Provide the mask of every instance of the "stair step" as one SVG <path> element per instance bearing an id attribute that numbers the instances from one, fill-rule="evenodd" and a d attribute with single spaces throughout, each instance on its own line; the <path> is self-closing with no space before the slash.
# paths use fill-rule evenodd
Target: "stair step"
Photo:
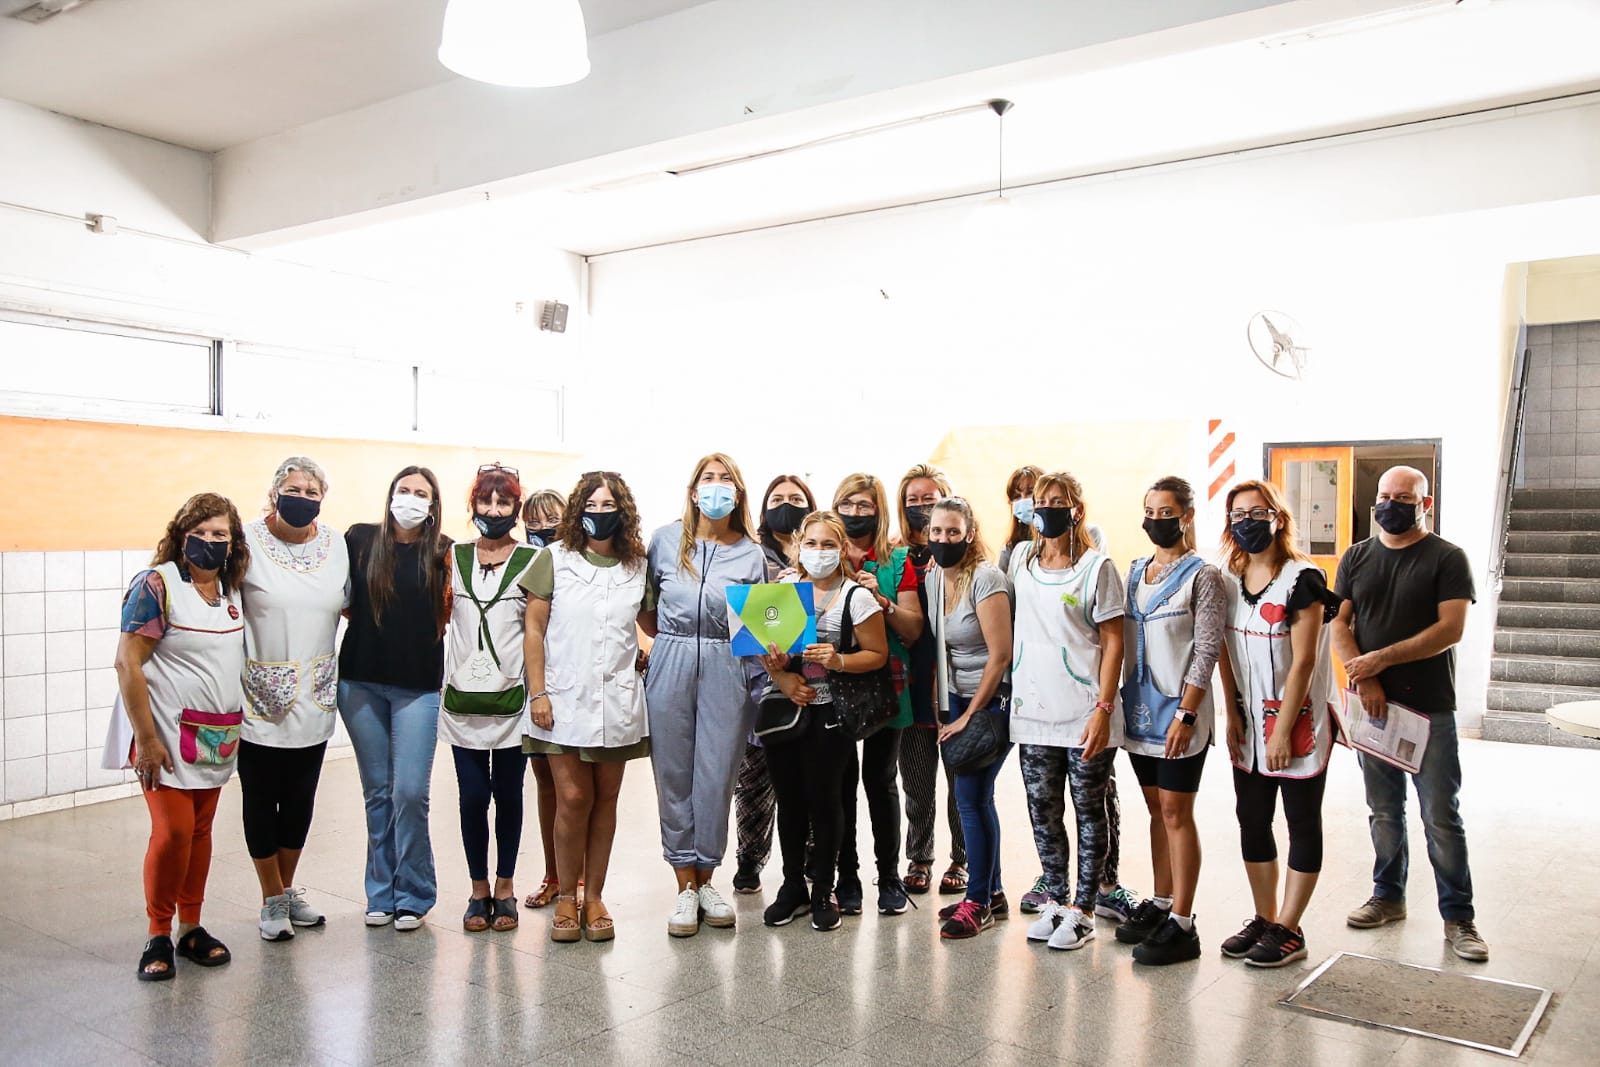
<path id="1" fill-rule="evenodd" d="M 1527 712 L 1491 710 L 1485 713 L 1483 724 L 1483 736 L 1486 740 L 1509 743 L 1537 744 L 1563 747 L 1600 748 L 1600 741 L 1575 735 L 1551 726 L 1542 712 Z"/>
<path id="2" fill-rule="evenodd" d="M 1514 509 L 1573 509 L 1600 508 L 1600 489 L 1543 489 L 1535 490 L 1524 489 L 1514 491 L 1512 502 Z"/>
<path id="3" fill-rule="evenodd" d="M 1600 531 L 1600 508 L 1590 509 L 1514 509 L 1511 513 L 1511 530 L 1516 531 L 1542 531 L 1549 532 L 1572 531 Z"/>
<path id="4" fill-rule="evenodd" d="M 1590 687 L 1495 681 L 1490 682 L 1487 692 L 1486 708 L 1496 711 L 1517 711 L 1542 713 L 1555 704 L 1575 701 L 1600 699 L 1600 687 Z"/>
<path id="5" fill-rule="evenodd" d="M 1563 685 L 1600 688 L 1600 659 L 1571 659 L 1555 656 L 1496 654 L 1491 658 L 1491 681 L 1530 683 L 1540 685 Z"/>
<path id="6" fill-rule="evenodd" d="M 1600 555 L 1600 531 L 1539 531 L 1513 530 L 1508 536 L 1508 551 L 1522 553 L 1566 553 Z"/>
<path id="7" fill-rule="evenodd" d="M 1537 603 L 1554 603 L 1585 604 L 1600 603 L 1600 581 L 1591 578 L 1533 577 L 1509 577 L 1504 580 L 1501 596 L 1502 601 Z"/>
<path id="8" fill-rule="evenodd" d="M 1593 629 L 1600 629 L 1600 604 L 1536 603 L 1517 602 L 1502 600 L 1499 605 L 1497 620 L 1499 626 L 1529 628 Z"/>
<path id="9" fill-rule="evenodd" d="M 1495 652 L 1524 655 L 1559 656 L 1573 658 L 1600 658 L 1600 631 L 1588 629 L 1522 628 L 1502 627 L 1495 633 Z"/>
<path id="10" fill-rule="evenodd" d="M 1525 553 L 1511 552 L 1505 557 L 1506 565 L 1505 573 L 1507 577 L 1563 577 L 1600 579 L 1600 556 L 1583 554 L 1551 553 Z"/>

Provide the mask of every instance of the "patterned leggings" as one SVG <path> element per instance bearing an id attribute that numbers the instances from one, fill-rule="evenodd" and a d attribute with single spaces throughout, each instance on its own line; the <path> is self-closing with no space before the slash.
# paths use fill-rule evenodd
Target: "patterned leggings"
<path id="1" fill-rule="evenodd" d="M 747 745 L 736 781 L 734 793 L 735 817 L 737 829 L 737 855 L 740 862 L 751 862 L 758 868 L 764 867 L 769 859 L 772 845 L 776 796 L 769 773 L 766 749 L 756 745 Z"/>
<path id="2" fill-rule="evenodd" d="M 937 817 L 937 788 L 941 759 L 937 741 L 938 729 L 930 726 L 916 725 L 902 732 L 899 754 L 899 769 L 904 796 L 905 813 L 907 822 L 906 853 L 907 861 L 932 866 L 935 856 L 935 832 Z M 946 773 L 946 814 L 951 836 L 950 861 L 964 867 L 967 861 L 963 829 L 957 808 L 953 778 Z"/>
<path id="3" fill-rule="evenodd" d="M 1070 902 L 1086 913 L 1092 913 L 1100 882 L 1115 882 L 1114 858 L 1120 827 L 1113 823 L 1107 804 L 1116 749 L 1108 748 L 1091 760 L 1082 759 L 1082 749 L 1022 744 L 1020 757 L 1032 828 L 1050 898 L 1065 905 L 1069 899 L 1067 869 L 1071 849 L 1064 822 L 1068 787 L 1076 819 L 1078 846 L 1077 885 Z"/>

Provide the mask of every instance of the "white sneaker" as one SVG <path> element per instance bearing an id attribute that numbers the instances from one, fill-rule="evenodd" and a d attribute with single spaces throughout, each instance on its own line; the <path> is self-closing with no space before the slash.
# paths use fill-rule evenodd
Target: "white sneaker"
<path id="1" fill-rule="evenodd" d="M 295 927 L 315 927 L 323 925 L 326 921 L 326 916 L 310 905 L 305 898 L 306 892 L 304 888 L 287 887 L 284 894 L 289 898 L 290 920 Z"/>
<path id="2" fill-rule="evenodd" d="M 424 924 L 424 916 L 414 912 L 402 910 L 397 913 L 394 921 L 395 929 L 399 931 L 413 931 L 419 929 Z"/>
<path id="3" fill-rule="evenodd" d="M 1095 937 L 1095 928 L 1093 920 L 1074 908 L 1065 909 L 1062 920 L 1048 941 L 1048 948 L 1062 950 L 1072 950 L 1080 948 Z"/>
<path id="4" fill-rule="evenodd" d="M 275 942 L 290 940 L 295 936 L 291 923 L 291 898 L 285 894 L 266 898 L 260 913 L 259 928 L 260 936 L 263 940 Z"/>
<path id="5" fill-rule="evenodd" d="M 394 921 L 394 913 L 377 910 L 368 910 L 365 915 L 365 925 L 369 927 L 385 927 Z"/>
<path id="6" fill-rule="evenodd" d="M 698 890 L 699 908 L 703 919 L 706 924 L 716 928 L 733 928 L 736 924 L 736 915 L 732 907 L 712 885 L 703 885 Z"/>
<path id="7" fill-rule="evenodd" d="M 1030 924 L 1027 930 L 1027 937 L 1029 941 L 1042 942 L 1050 940 L 1065 914 L 1067 909 L 1053 900 L 1048 900 L 1038 914 L 1038 918 Z"/>
<path id="8" fill-rule="evenodd" d="M 668 934 L 673 937 L 689 937 L 698 933 L 700 918 L 700 896 L 698 891 L 692 888 L 687 888 L 678 894 L 668 922 Z"/>

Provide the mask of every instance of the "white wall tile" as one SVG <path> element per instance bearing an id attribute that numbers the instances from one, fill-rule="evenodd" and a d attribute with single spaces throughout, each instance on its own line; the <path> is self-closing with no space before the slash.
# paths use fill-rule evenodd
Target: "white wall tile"
<path id="1" fill-rule="evenodd" d="M 99 707 L 92 705 L 85 713 L 86 748 L 97 752 L 103 747 L 112 711 L 110 706 Z"/>
<path id="2" fill-rule="evenodd" d="M 3 614 L 3 633 L 10 634 L 42 633 L 45 629 L 45 595 L 41 592 L 0 592 L 0 610 Z"/>
<path id="3" fill-rule="evenodd" d="M 52 812 L 71 809 L 74 805 L 74 794 L 67 793 L 57 796 L 41 796 L 27 800 L 20 799 L 13 806 L 13 818 L 20 818 Z"/>
<path id="4" fill-rule="evenodd" d="M 3 763 L 7 749 L 5 741 L 5 732 L 3 726 L 3 722 L 0 722 L 0 768 L 3 768 Z M 3 781 L 0 781 L 0 797 L 4 796 L 3 785 Z"/>
<path id="5" fill-rule="evenodd" d="M 42 634 L 20 634 L 3 637 L 3 672 L 5 676 L 19 676 L 44 673 L 46 668 L 46 637 Z"/>
<path id="6" fill-rule="evenodd" d="M 100 764 L 98 751 L 90 751 L 86 761 L 86 788 L 91 789 L 113 786 L 119 786 L 125 783 L 122 769 L 111 770 L 103 769 Z"/>
<path id="7" fill-rule="evenodd" d="M 41 755 L 33 758 L 7 760 L 5 770 L 5 802 L 12 803 L 42 797 L 46 790 L 46 757 Z"/>
<path id="8" fill-rule="evenodd" d="M 86 755 L 84 751 L 77 751 L 46 756 L 46 778 L 47 792 L 52 795 L 59 795 L 84 789 L 86 785 Z"/>
<path id="9" fill-rule="evenodd" d="M 46 711 L 46 675 L 25 675 L 5 678 L 3 682 L 4 694 L 4 711 L 7 720 L 44 715 Z"/>
<path id="10" fill-rule="evenodd" d="M 83 751 L 87 746 L 85 727 L 85 711 L 80 710 L 46 715 L 46 752 L 52 755 L 72 751 Z"/>
<path id="11" fill-rule="evenodd" d="M 46 711 L 51 714 L 68 711 L 82 711 L 85 707 L 85 671 L 52 672 L 46 675 Z"/>
<path id="12" fill-rule="evenodd" d="M 3 590 L 11 592 L 41 592 L 45 589 L 44 552 L 9 552 L 0 557 L 0 569 L 3 573 Z"/>
<path id="13" fill-rule="evenodd" d="M 120 634 L 119 628 L 90 628 L 84 632 L 85 658 L 85 668 L 90 669 L 113 666 L 115 659 L 116 649 Z"/>
<path id="14" fill-rule="evenodd" d="M 44 755 L 47 751 L 47 720 L 45 716 L 35 716 L 26 718 L 6 720 L 4 730 L 6 752 L 9 759 L 21 759 Z"/>
<path id="15" fill-rule="evenodd" d="M 88 708 L 109 708 L 115 701 L 119 689 L 115 670 L 111 668 L 97 668 L 85 671 L 85 703 Z"/>
<path id="16" fill-rule="evenodd" d="M 90 590 L 125 588 L 122 579 L 122 555 L 121 551 L 89 551 L 84 553 L 84 575 L 83 588 Z"/>
<path id="17" fill-rule="evenodd" d="M 44 635 L 46 669 L 53 672 L 85 669 L 83 631 L 61 631 Z"/>
<path id="18" fill-rule="evenodd" d="M 50 551 L 44 553 L 44 569 L 45 591 L 83 590 L 84 556 L 82 551 Z"/>
<path id="19" fill-rule="evenodd" d="M 118 625 L 120 621 L 123 592 L 117 588 L 106 590 L 92 590 L 84 593 L 84 615 L 86 628 L 99 628 Z"/>
<path id="20" fill-rule="evenodd" d="M 84 630 L 84 610 L 85 594 L 79 590 L 70 591 L 46 592 L 45 597 L 45 610 L 44 627 L 46 631 Z"/>
<path id="21" fill-rule="evenodd" d="M 137 573 L 148 568 L 153 552 L 150 548 L 140 550 L 126 550 L 121 553 L 122 563 L 122 579 L 121 584 L 125 589 Z"/>

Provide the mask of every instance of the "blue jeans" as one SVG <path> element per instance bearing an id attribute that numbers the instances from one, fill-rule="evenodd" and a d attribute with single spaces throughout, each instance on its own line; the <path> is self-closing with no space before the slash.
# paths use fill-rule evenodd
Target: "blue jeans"
<path id="1" fill-rule="evenodd" d="M 353 745 L 363 789 L 368 832 L 368 848 L 365 884 L 368 910 L 390 913 L 403 910 L 425 915 L 437 900 L 436 877 L 428 823 L 431 771 L 436 746 L 440 695 L 438 691 L 341 680 L 338 684 L 338 705 Z"/>
<path id="2" fill-rule="evenodd" d="M 1003 891 L 1000 858 L 1000 825 L 995 803 L 995 783 L 1012 746 L 1008 745 L 999 758 L 979 772 L 953 775 L 953 789 L 966 848 L 969 876 L 966 898 L 987 907 L 994 893 Z M 964 713 L 970 703 L 970 699 L 951 693 L 951 718 Z"/>
<path id="3" fill-rule="evenodd" d="M 1455 714 L 1444 712 L 1430 715 L 1430 735 L 1420 773 L 1412 775 L 1425 828 L 1428 854 L 1434 871 L 1441 917 L 1450 921 L 1473 920 L 1474 910 L 1466 840 L 1458 803 L 1462 777 Z M 1407 773 L 1375 758 L 1360 756 L 1370 813 L 1369 822 L 1375 855 L 1373 895 L 1385 900 L 1404 901 L 1409 857 L 1405 809 Z"/>

